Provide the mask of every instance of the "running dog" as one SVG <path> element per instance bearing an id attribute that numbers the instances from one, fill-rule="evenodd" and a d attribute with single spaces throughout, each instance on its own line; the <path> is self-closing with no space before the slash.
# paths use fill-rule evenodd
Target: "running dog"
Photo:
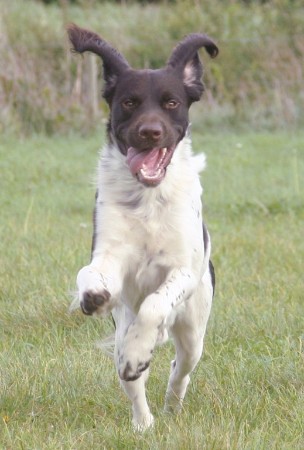
<path id="1" fill-rule="evenodd" d="M 201 80 L 203 70 L 197 51 L 203 46 L 212 58 L 218 54 L 218 46 L 205 34 L 191 34 L 184 38 L 173 51 L 165 67 L 155 70 L 134 70 L 123 56 L 97 34 L 71 24 L 67 30 L 74 50 L 79 53 L 90 51 L 100 56 L 103 63 L 104 85 L 103 95 L 110 108 L 108 127 L 108 141 L 101 154 L 99 161 L 91 263 L 80 270 L 77 277 L 78 304 L 86 315 L 102 315 L 111 312 L 116 324 L 114 358 L 122 386 L 132 403 L 134 429 L 144 430 L 152 425 L 154 420 L 146 400 L 145 385 L 153 352 L 157 343 L 163 343 L 170 334 L 174 341 L 176 352 L 171 369 L 165 400 L 165 411 L 178 412 L 181 408 L 191 374 L 202 354 L 205 331 L 210 312 L 214 290 L 214 271 L 210 259 L 210 237 L 202 219 L 201 188 L 198 172 L 204 167 L 204 155 L 192 156 L 188 112 L 192 103 L 199 100 L 205 88 Z"/>

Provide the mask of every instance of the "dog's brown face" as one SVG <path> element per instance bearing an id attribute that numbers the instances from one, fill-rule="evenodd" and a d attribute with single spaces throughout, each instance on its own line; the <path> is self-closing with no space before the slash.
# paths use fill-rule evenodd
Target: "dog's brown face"
<path id="1" fill-rule="evenodd" d="M 170 69 L 134 71 L 130 69 L 124 76 L 119 77 L 111 104 L 110 131 L 122 153 L 126 156 L 126 160 L 131 172 L 139 181 L 148 186 L 154 186 L 160 183 L 164 177 L 174 151 L 179 141 L 184 137 L 188 124 L 188 117 L 189 99 L 185 91 L 182 81 Z"/>
<path id="2" fill-rule="evenodd" d="M 111 109 L 109 127 L 110 139 L 116 143 L 121 153 L 126 156 L 126 162 L 133 176 L 146 186 L 156 186 L 163 180 L 175 149 L 178 144 L 185 135 L 188 125 L 188 113 L 190 105 L 201 97 L 204 87 L 201 81 L 202 71 L 202 66 L 197 53 L 198 49 L 204 46 L 212 58 L 217 55 L 218 49 L 212 40 L 205 35 L 193 34 L 185 38 L 174 50 L 165 68 L 154 70 L 133 70 L 122 56 L 96 34 L 72 25 L 68 30 L 69 36 L 74 48 L 78 52 L 91 51 L 99 55 L 103 59 L 105 85 L 103 94 Z"/>

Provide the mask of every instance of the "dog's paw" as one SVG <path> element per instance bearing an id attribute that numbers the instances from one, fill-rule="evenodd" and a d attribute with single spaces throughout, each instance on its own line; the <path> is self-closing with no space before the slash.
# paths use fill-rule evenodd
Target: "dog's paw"
<path id="1" fill-rule="evenodd" d="M 132 422 L 133 427 L 134 431 L 142 433 L 143 432 L 153 427 L 154 423 L 154 419 L 153 415 L 150 412 L 143 415 L 141 415 L 137 417 L 133 417 Z"/>
<path id="2" fill-rule="evenodd" d="M 102 275 L 93 268 L 89 266 L 84 266 L 79 272 L 77 277 L 77 281 L 79 296 L 79 303 L 83 313 L 87 315 L 91 315 L 95 313 L 98 315 L 104 315 L 112 309 L 110 299 L 111 301 L 111 296 L 108 290 L 107 290 L 105 281 Z"/>
<path id="3" fill-rule="evenodd" d="M 139 361 L 138 358 L 132 361 L 132 358 L 125 360 L 125 356 L 121 356 L 119 359 L 119 376 L 122 380 L 129 381 L 134 381 L 138 379 L 145 370 L 149 367 L 150 361 Z"/>
<path id="4" fill-rule="evenodd" d="M 183 399 L 179 397 L 170 389 L 166 393 L 164 409 L 164 412 L 170 414 L 179 414 L 182 410 L 183 403 Z"/>
<path id="5" fill-rule="evenodd" d="M 133 381 L 140 377 L 142 373 L 147 369 L 150 363 L 157 338 L 158 333 L 156 332 L 147 333 L 147 330 L 141 330 L 134 322 L 128 330 L 123 346 L 119 353 L 119 360 L 118 371 L 121 379 L 127 381 Z"/>
<path id="6" fill-rule="evenodd" d="M 164 410 L 166 413 L 170 413 L 177 414 L 181 412 L 183 405 L 183 401 L 189 381 L 190 381 L 190 375 L 185 375 L 182 379 L 176 378 L 176 360 L 171 361 L 171 366 L 170 377 L 166 393 Z"/>
<path id="7" fill-rule="evenodd" d="M 107 308 L 110 298 L 109 292 L 104 289 L 101 291 L 94 291 L 90 290 L 86 291 L 82 294 L 82 298 L 80 301 L 80 306 L 83 313 L 87 315 L 91 315 L 94 313 L 104 314 L 106 312 Z"/>

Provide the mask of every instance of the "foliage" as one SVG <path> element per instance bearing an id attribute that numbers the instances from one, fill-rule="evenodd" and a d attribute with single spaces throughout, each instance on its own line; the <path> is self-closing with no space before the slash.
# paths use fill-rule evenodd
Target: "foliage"
<path id="1" fill-rule="evenodd" d="M 100 136 L 95 135 L 85 138 L 76 135 L 67 138 L 35 136 L 24 139 L 3 137 L 0 148 L 1 181 L 0 268 L 0 441 L 3 449 L 155 449 L 235 449 L 300 450 L 304 449 L 303 280 L 304 158 L 303 151 L 304 133 L 266 133 L 194 134 L 194 146 L 208 154 L 208 168 L 203 174 L 205 216 L 213 241 L 213 259 L 217 274 L 216 295 L 205 343 L 205 355 L 194 373 L 181 416 L 175 418 L 163 414 L 162 406 L 173 350 L 170 344 L 157 351 L 152 363 L 148 389 L 149 402 L 156 417 L 155 429 L 142 435 L 133 433 L 130 423 L 130 406 L 120 388 L 112 361 L 93 346 L 94 342 L 112 331 L 111 320 L 97 321 L 77 313 L 71 316 L 67 312 L 77 270 L 89 260 L 94 189 L 88 184 L 96 162 Z"/>
<path id="2" fill-rule="evenodd" d="M 141 5 L 135 2 L 118 3 L 93 1 L 75 4 L 67 1 L 48 5 L 32 0 L 27 0 L 27 7 L 19 0 L 12 2 L 0 1 L 0 26 L 2 30 L 0 42 L 0 95 L 2 106 L 0 113 L 0 131 L 9 130 L 25 133 L 35 131 L 51 133 L 72 130 L 88 131 L 107 114 L 106 107 L 99 96 L 98 100 L 99 114 L 95 110 L 96 100 L 92 91 L 92 72 L 94 65 L 88 56 L 78 58 L 70 54 L 64 26 L 71 22 L 96 30 L 127 56 L 133 67 L 158 67 L 164 64 L 172 48 L 181 37 L 193 31 L 204 31 L 217 40 L 220 48 L 220 56 L 212 62 L 203 51 L 207 91 L 204 97 L 207 125 L 217 121 L 223 125 L 243 122 L 255 127 L 278 127 L 301 124 L 303 120 L 303 105 L 304 9 L 300 1 L 275 0 L 264 3 L 229 1 L 200 2 L 193 0 L 179 0 L 168 6 L 166 2 Z M 102 84 L 99 74 L 98 86 Z"/>

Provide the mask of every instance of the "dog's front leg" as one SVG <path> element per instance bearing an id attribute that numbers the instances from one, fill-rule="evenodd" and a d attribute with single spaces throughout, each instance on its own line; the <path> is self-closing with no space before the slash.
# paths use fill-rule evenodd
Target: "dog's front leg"
<path id="1" fill-rule="evenodd" d="M 79 271 L 77 278 L 78 294 L 80 306 L 83 312 L 88 315 L 95 313 L 98 315 L 104 315 L 110 312 L 115 305 L 120 293 L 122 283 L 120 275 L 120 269 L 121 265 L 118 258 L 116 258 L 112 255 L 106 253 L 92 259 L 91 264 L 84 267 Z"/>
<path id="2" fill-rule="evenodd" d="M 132 422 L 133 426 L 136 431 L 143 431 L 153 425 L 154 420 L 149 408 L 146 397 L 145 388 L 145 384 L 148 378 L 149 372 L 149 368 L 147 368 L 141 375 L 140 377 L 133 381 L 120 380 L 121 385 L 127 395 L 132 403 L 132 409 L 133 415 Z M 115 347 L 114 356 L 117 369 L 119 369 L 119 360 L 125 336 L 130 325 L 134 321 L 135 316 L 131 310 L 127 306 L 121 303 L 114 308 L 112 312 L 115 323 Z"/>
<path id="3" fill-rule="evenodd" d="M 156 342 L 160 331 L 165 326 L 165 322 L 171 311 L 177 304 L 190 297 L 195 287 L 197 282 L 196 278 L 191 271 L 185 268 L 176 268 L 170 272 L 165 282 L 153 293 L 148 296 L 141 305 L 137 316 L 130 326 L 124 340 L 121 353 L 119 359 L 119 375 L 122 380 L 136 380 L 149 365 Z"/>

